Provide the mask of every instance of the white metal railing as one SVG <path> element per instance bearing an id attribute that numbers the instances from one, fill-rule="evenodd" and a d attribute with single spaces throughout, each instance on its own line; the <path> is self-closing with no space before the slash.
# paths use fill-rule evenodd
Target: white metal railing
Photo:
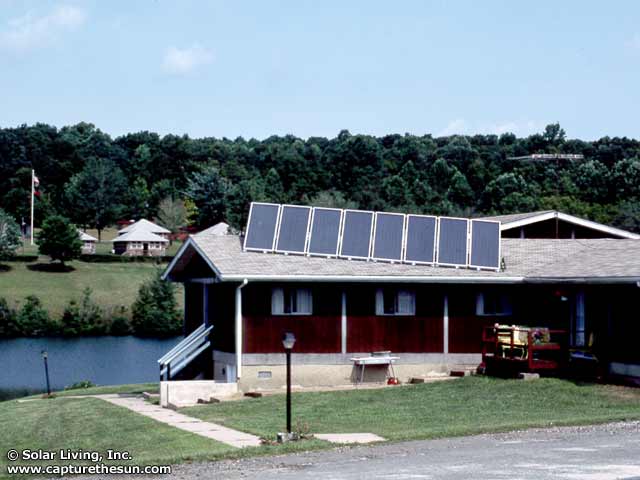
<path id="1" fill-rule="evenodd" d="M 212 344 L 207 338 L 214 326 L 207 327 L 203 324 L 186 337 L 173 348 L 158 360 L 160 371 L 160 380 L 166 375 L 166 380 L 170 380 L 172 375 L 176 374 L 189 364 L 190 362 Z"/>

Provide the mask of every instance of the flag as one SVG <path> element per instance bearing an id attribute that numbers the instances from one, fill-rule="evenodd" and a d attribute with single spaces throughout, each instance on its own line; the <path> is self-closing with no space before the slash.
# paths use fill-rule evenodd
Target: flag
<path id="1" fill-rule="evenodd" d="M 39 186 L 40 182 L 37 176 L 34 175 L 33 178 L 34 186 L 37 187 Z"/>

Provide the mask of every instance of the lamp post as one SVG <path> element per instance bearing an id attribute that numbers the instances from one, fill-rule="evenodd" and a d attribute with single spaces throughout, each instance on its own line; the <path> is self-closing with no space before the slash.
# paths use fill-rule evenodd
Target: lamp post
<path id="1" fill-rule="evenodd" d="M 287 384 L 286 407 L 286 421 L 287 433 L 291 435 L 291 352 L 296 340 L 293 333 L 288 332 L 284 334 L 282 341 L 286 354 L 286 378 Z"/>
<path id="2" fill-rule="evenodd" d="M 44 363 L 46 382 L 47 396 L 50 396 L 51 392 L 50 391 L 50 384 L 48 366 L 48 354 L 46 350 L 42 350 L 41 353 Z"/>

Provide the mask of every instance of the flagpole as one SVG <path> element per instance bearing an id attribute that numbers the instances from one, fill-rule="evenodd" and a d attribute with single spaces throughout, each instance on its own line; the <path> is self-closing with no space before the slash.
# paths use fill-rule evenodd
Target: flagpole
<path id="1" fill-rule="evenodd" d="M 32 168 L 31 189 L 31 229 L 30 233 L 31 241 L 31 245 L 34 245 L 34 181 L 35 173 L 33 169 Z"/>

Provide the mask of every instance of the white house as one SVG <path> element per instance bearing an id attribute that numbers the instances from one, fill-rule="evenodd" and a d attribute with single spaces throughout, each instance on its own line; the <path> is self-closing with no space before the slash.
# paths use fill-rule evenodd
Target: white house
<path id="1" fill-rule="evenodd" d="M 160 256 L 165 255 L 167 246 L 169 242 L 168 237 L 171 232 L 167 229 L 145 219 L 142 219 L 118 231 L 119 236 L 112 240 L 114 247 L 114 253 L 119 255 L 140 256 Z"/>
<path id="2" fill-rule="evenodd" d="M 82 254 L 95 254 L 96 248 L 97 239 L 94 237 L 78 229 L 79 236 L 83 244 L 82 247 Z"/>

